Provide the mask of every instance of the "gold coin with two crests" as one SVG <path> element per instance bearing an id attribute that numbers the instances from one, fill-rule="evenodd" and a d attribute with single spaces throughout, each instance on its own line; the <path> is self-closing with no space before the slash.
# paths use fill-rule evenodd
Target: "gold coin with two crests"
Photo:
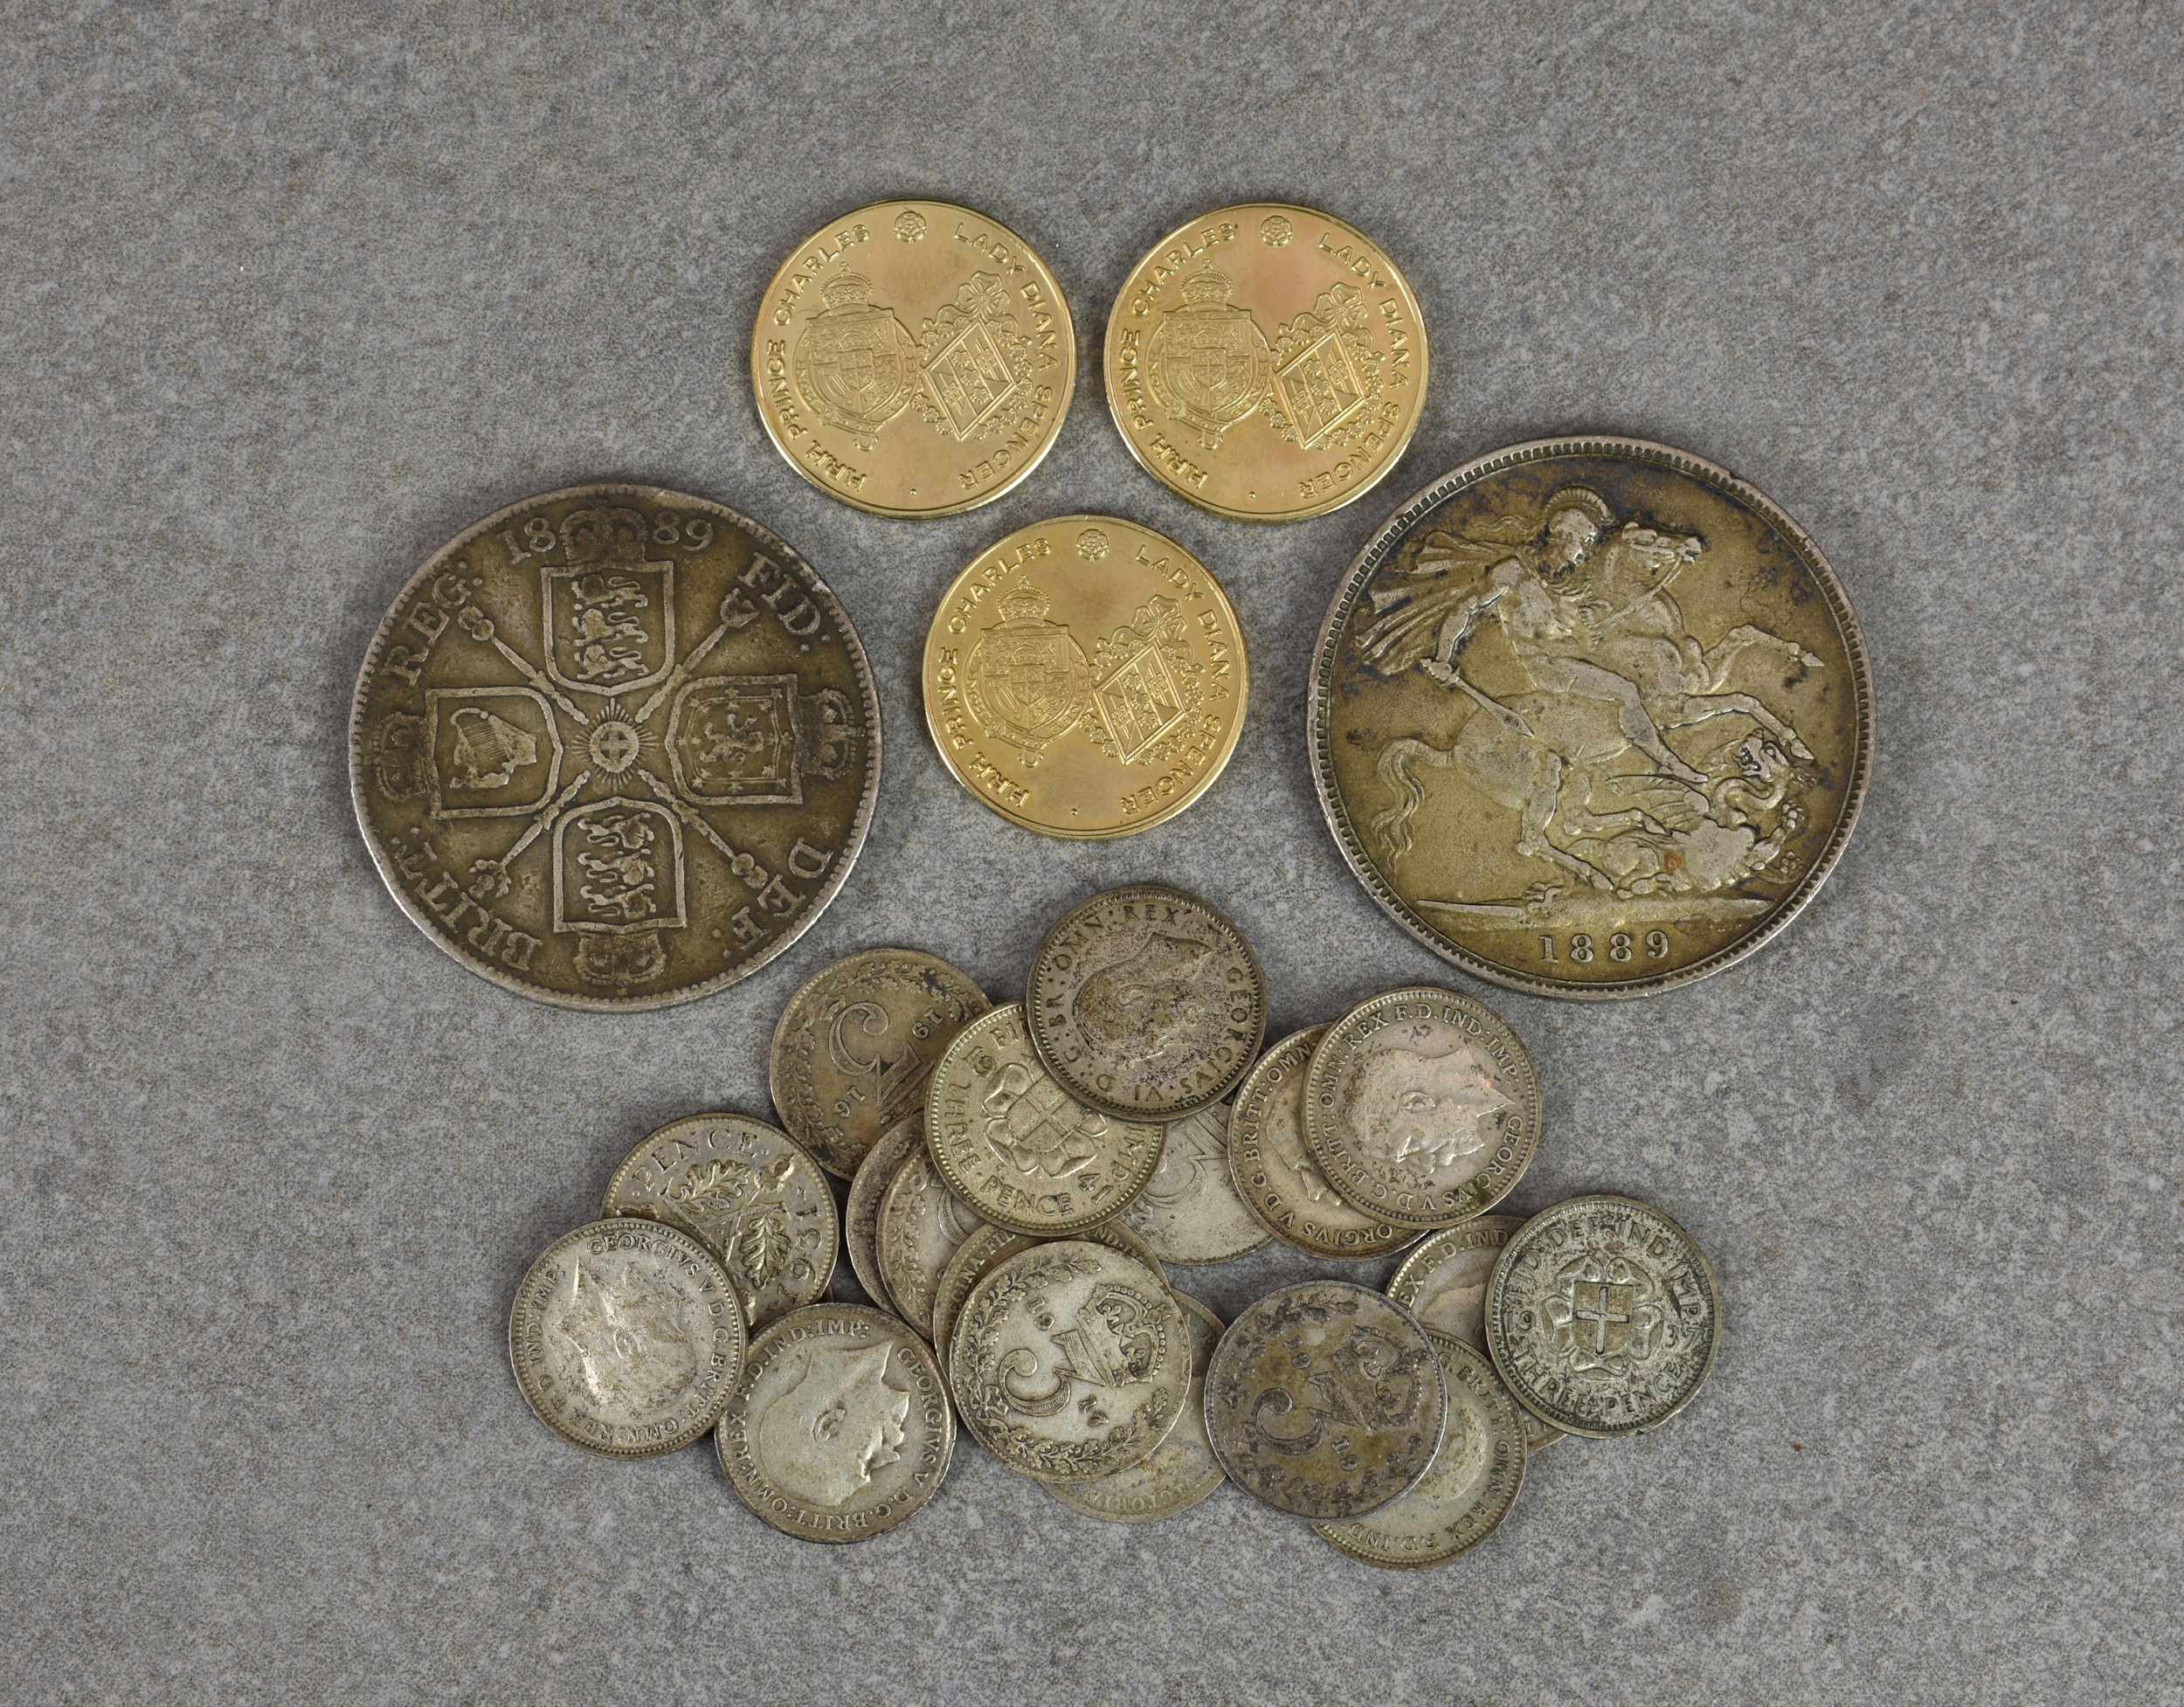
<path id="1" fill-rule="evenodd" d="M 830 495 L 872 514 L 896 517 L 949 515 L 995 500 L 1025 479 L 1050 447 L 1069 408 L 1077 356 L 1070 315 L 1056 279 L 1022 238 L 985 215 L 951 204 L 912 200 L 872 204 L 833 220 L 786 259 L 767 287 L 752 339 L 751 375 L 760 419 L 768 435 L 797 472 Z"/>
<path id="2" fill-rule="evenodd" d="M 826 584 L 785 543 L 749 519 L 709 501 L 650 486 L 591 485 L 546 494 L 485 518 L 426 561 L 397 598 L 370 649 L 356 685 L 350 724 L 351 798 L 368 849 L 398 905 L 439 948 L 505 989 L 556 1006 L 597 1010 L 644 1010 L 708 994 L 748 975 L 793 943 L 840 890 L 861 847 L 877 795 L 880 706 L 859 639 Z"/>
<path id="3" fill-rule="evenodd" d="M 1313 658 L 1309 702 L 1315 774 L 1326 819 L 1346 860 L 1377 902 L 1416 937 L 1469 972 L 1536 995 L 1631 998 L 1683 984 L 1737 962 L 1786 929 L 1842 856 L 1866 789 L 1875 749 L 1868 662 L 1845 591 L 1811 540 L 1758 491 L 1713 464 L 1655 444 L 1602 438 L 1522 444 L 1460 467 L 1412 497 L 1367 543 L 1338 587 Z"/>
<path id="4" fill-rule="evenodd" d="M 1171 819 L 1206 792 L 1227 763 L 1242 729 L 1249 683 L 1245 646 L 1236 615 L 1215 579 L 1188 550 L 1154 530 L 1114 516 L 1083 515 L 1058 517 L 1009 534 L 958 575 L 942 598 L 927 636 L 922 682 L 927 720 L 944 764 L 981 803 L 1017 826 L 1062 839 L 1102 839 L 1131 833 Z"/>
<path id="5" fill-rule="evenodd" d="M 1386 473 L 1404 451 L 1421 415 L 1427 384 L 1427 344 L 1416 297 L 1381 246 L 1346 223 L 1309 207 L 1261 202 L 1223 208 L 1175 229 L 1156 245 L 1128 277 L 1109 320 L 1103 363 L 1109 407 L 1130 453 L 1161 483 L 1205 509 L 1239 521 L 1291 521 L 1324 514 L 1362 495 Z"/>

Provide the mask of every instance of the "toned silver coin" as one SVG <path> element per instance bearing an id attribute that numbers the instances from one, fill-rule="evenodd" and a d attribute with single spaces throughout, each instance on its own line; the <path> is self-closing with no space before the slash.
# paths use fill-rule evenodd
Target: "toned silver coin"
<path id="1" fill-rule="evenodd" d="M 1524 1223 L 1523 1217 L 1490 1214 L 1429 1234 L 1409 1254 L 1386 1287 L 1387 1296 L 1412 1312 L 1428 1330 L 1458 1339 L 1483 1355 L 1488 1351 L 1482 1315 L 1486 1287 L 1498 1254 Z M 1525 1412 L 1527 1451 L 1536 1452 L 1565 1437 L 1561 1433 Z"/>
<path id="2" fill-rule="evenodd" d="M 736 1494 L 753 1512 L 776 1528 L 799 1538 L 840 1543 L 867 1539 L 903 1522 L 930 1498 L 948 1469 L 954 1439 L 954 1419 L 936 1360 L 920 1337 L 887 1311 L 831 1303 L 791 1311 L 757 1337 L 715 1434 L 717 1456 Z"/>
<path id="3" fill-rule="evenodd" d="M 1538 1082 L 1527 1052 L 1506 1025 L 1475 1000 L 1437 987 L 1413 987 L 1374 996 L 1331 1026 L 1315 1049 L 1308 1072 L 1304 1109 L 1306 1140 L 1327 1181 L 1353 1206 L 1402 1225 L 1427 1228 L 1455 1224 L 1489 1210 L 1514 1187 L 1535 1153 L 1543 1113 Z"/>
<path id="4" fill-rule="evenodd" d="M 1866 791 L 1876 747 L 1870 665 L 1846 592 L 1811 538 L 1761 494 L 1716 465 L 1657 443 L 1601 438 L 1515 445 L 1457 468 L 1411 497 L 1365 546 L 1338 584 L 1311 659 L 1309 731 L 1318 797 L 1344 858 L 1381 908 L 1433 950 L 1474 975 L 1538 995 L 1598 999 L 1648 995 L 1732 965 L 1785 930 L 1841 860 Z"/>
<path id="5" fill-rule="evenodd" d="M 1449 1402 L 1433 1467 L 1414 1488 L 1363 1519 L 1340 1524 L 1315 1524 L 1316 1531 L 1341 1551 L 1370 1564 L 1397 1568 L 1420 1568 L 1452 1560 L 1482 1542 L 1508 1514 L 1522 1485 L 1527 1458 L 1526 1413 L 1517 1406 L 1487 1359 L 1469 1345 L 1447 1335 L 1429 1334 L 1439 1357 Z"/>
<path id="6" fill-rule="evenodd" d="M 1048 1491 L 1077 1511 L 1111 1522 L 1142 1523 L 1173 1516 L 1205 1500 L 1226 1478 L 1206 1434 L 1203 1396 L 1206 1371 L 1224 1329 L 1220 1318 L 1193 1297 L 1178 1291 L 1171 1295 L 1182 1309 L 1190 1341 L 1192 1376 L 1182 1417 L 1168 1437 L 1144 1459 L 1091 1482 L 1047 1483 Z"/>
<path id="7" fill-rule="evenodd" d="M 934 1164 L 929 1149 L 919 1149 L 906 1158 L 883 1197 L 878 1220 L 877 1245 L 880 1265 L 889 1292 L 903 1318 L 929 1339 L 932 1330 L 932 1306 L 939 1278 L 957 1247 L 982 1224 L 978 1216 L 954 1194 Z"/>
<path id="8" fill-rule="evenodd" d="M 945 1366 L 954 1323 L 962 1303 L 976 1283 L 1006 1260 L 1045 1241 L 982 1223 L 960 1246 L 943 1272 L 935 1294 L 931 1341 Z M 1106 1223 L 1075 1236 L 1113 1248 L 1142 1262 L 1165 1282 L 1168 1279 L 1162 1263 L 1136 1233 L 1118 1220 Z"/>
<path id="9" fill-rule="evenodd" d="M 1117 1215 L 1148 1183 L 1160 1161 L 1165 1127 L 1122 1119 L 1088 1107 L 1068 1093 L 1049 1075 L 1033 1046 L 1021 1003 L 1009 1003 L 972 1021 L 955 1038 L 930 1077 L 926 1112 L 927 1144 L 951 1189 L 984 1220 L 1017 1232 L 1048 1238 L 1073 1236 Z"/>
<path id="10" fill-rule="evenodd" d="M 1141 883 L 1106 891 L 1074 908 L 1048 933 L 1033 958 L 1026 1009 L 1037 1053 L 1061 1086 L 1090 1108 L 1133 1120 L 1172 1120 L 1221 1100 L 1248 1072 L 1263 1039 L 1268 993 L 1255 956 L 1240 930 L 1207 902 L 1173 888 Z"/>
<path id="11" fill-rule="evenodd" d="M 1246 1210 L 1231 1179 L 1227 1139 L 1232 1111 L 1227 1104 L 1217 1104 L 1167 1123 L 1161 1160 L 1151 1181 L 1118 1218 L 1165 1260 L 1187 1265 L 1216 1263 L 1245 1254 L 1266 1243 L 1268 1232 Z"/>
<path id="12" fill-rule="evenodd" d="M 925 1147 L 923 1109 L 888 1129 L 867 1152 L 847 1192 L 842 1215 L 842 1239 L 856 1277 L 869 1297 L 882 1307 L 900 1310 L 886 1282 L 877 1250 L 879 1214 L 888 1186 L 909 1157 Z"/>
<path id="13" fill-rule="evenodd" d="M 1661 1211 L 1626 1197 L 1604 1194 L 1567 1200 L 1530 1219 L 1503 1250 L 1489 1279 L 1484 1309 L 1489 1351 L 1513 1395 L 1535 1416 L 1565 1432 L 1602 1440 L 1650 1429 L 1678 1413 L 1690 1400 L 1711 1368 L 1718 1345 L 1723 1308 L 1711 1269 L 1689 1234 Z"/>
<path id="14" fill-rule="evenodd" d="M 712 1427 L 733 1390 L 746 1350 L 745 1322 L 730 1277 L 712 1251 L 685 1232 L 646 1221 L 618 1218 L 583 1227 L 556 1240 L 533 1264 L 517 1291 L 509 1323 L 509 1353 L 518 1386 L 539 1419 L 563 1438 L 591 1451 L 619 1458 L 647 1458 L 686 1446 Z"/>
<path id="15" fill-rule="evenodd" d="M 1232 1184 L 1244 1206 L 1266 1229 L 1285 1242 L 1316 1256 L 1361 1261 L 1384 1255 L 1418 1238 L 1418 1231 L 1353 1207 L 1329 1185 L 1304 1138 L 1303 1100 L 1309 1059 L 1327 1028 L 1320 1026 L 1289 1035 L 1262 1055 L 1235 1095 L 1228 1130 L 1228 1156 Z"/>
<path id="16" fill-rule="evenodd" d="M 950 1384 L 966 1427 L 1007 1466 L 1044 1482 L 1093 1481 L 1145 1458 L 1176 1427 L 1190 1385 L 1191 1358 L 1183 1311 L 1160 1278 L 1139 1261 L 1099 1245 L 1075 1239 L 1047 1242 L 1005 1261 L 973 1288 L 958 1315 L 949 1355 Z"/>
<path id="17" fill-rule="evenodd" d="M 776 1026 L 770 1061 L 770 1092 L 784 1126 L 832 1173 L 852 1179 L 863 1156 L 885 1130 L 921 1110 L 930 1067 L 961 1026 L 991 1006 L 970 978 L 935 957 L 907 950 L 877 949 L 854 954 L 821 969 L 793 994 Z"/>
<path id="18" fill-rule="evenodd" d="M 1282 1511 L 1319 1520 L 1337 1521 L 1363 1517 L 1410 1489 L 1427 1472 L 1441 1437 L 1446 1410 L 1446 1386 L 1434 1345 L 1411 1316 L 1381 1295 L 1351 1282 L 1310 1282 L 1282 1289 L 1253 1303 L 1225 1333 L 1205 1379 L 1208 1438 L 1229 1476 L 1250 1494 Z"/>
<path id="19" fill-rule="evenodd" d="M 785 1134 L 758 1121 L 737 1115 L 706 1115 L 679 1120 L 648 1135 L 617 1168 L 604 1195 L 603 1216 L 643 1216 L 679 1227 L 700 1240 L 727 1268 L 753 1330 L 789 1311 L 825 1296 L 839 1249 L 839 1221 L 831 1187 L 812 1157 Z"/>
<path id="20" fill-rule="evenodd" d="M 545 494 L 484 519 L 432 556 L 402 590 L 373 640 L 357 681 L 350 721 L 351 798 L 366 845 L 394 900 L 439 948 L 503 988 L 557 1006 L 621 1011 L 652 1008 L 715 992 L 764 966 L 798 938 L 840 889 L 862 846 L 876 799 L 881 752 L 880 704 L 865 655 L 846 614 L 816 572 L 782 541 L 751 520 L 704 499 L 649 486 L 598 484 Z"/>

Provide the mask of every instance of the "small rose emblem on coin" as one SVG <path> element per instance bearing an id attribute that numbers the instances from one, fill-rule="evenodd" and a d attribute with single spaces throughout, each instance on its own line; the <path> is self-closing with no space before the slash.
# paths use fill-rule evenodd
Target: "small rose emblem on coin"
<path id="1" fill-rule="evenodd" d="M 1294 229 L 1291 224 L 1284 216 L 1274 214 L 1262 220 L 1260 226 L 1261 241 L 1270 248 L 1279 248 L 1288 245 L 1293 239 Z"/>
<path id="2" fill-rule="evenodd" d="M 927 235 L 928 223 L 923 216 L 912 210 L 903 210 L 894 222 L 893 230 L 898 240 L 907 245 L 917 243 Z"/>
<path id="3" fill-rule="evenodd" d="M 1109 542 L 1103 531 L 1096 528 L 1086 528 L 1077 536 L 1075 546 L 1078 555 L 1088 561 L 1098 561 L 1103 559 L 1109 553 Z"/>

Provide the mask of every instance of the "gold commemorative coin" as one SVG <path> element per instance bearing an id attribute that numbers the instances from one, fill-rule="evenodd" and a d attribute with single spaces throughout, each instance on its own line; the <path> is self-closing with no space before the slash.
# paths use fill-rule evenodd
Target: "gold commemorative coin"
<path id="1" fill-rule="evenodd" d="M 1077 353 L 1070 314 L 1054 276 L 1023 238 L 984 214 L 948 203 L 909 200 L 872 204 L 834 220 L 784 260 L 766 289 L 752 337 L 750 371 L 760 419 L 770 439 L 797 472 L 828 494 L 874 515 L 910 518 L 955 514 L 993 501 L 1019 483 L 1050 449 L 1070 405 Z"/>
<path id="2" fill-rule="evenodd" d="M 903 1522 L 929 1501 L 947 1472 L 955 1424 L 938 1365 L 926 1345 L 903 1323 L 883 1310 L 832 1303 L 800 1309 L 778 1320 L 755 1338 L 714 1437 L 720 1462 L 737 1496 L 762 1520 L 798 1538 L 839 1543 L 866 1540 Z"/>
<path id="3" fill-rule="evenodd" d="M 1422 412 L 1427 382 L 1427 344 L 1418 303 L 1404 275 L 1380 245 L 1340 219 L 1306 207 L 1264 202 L 1219 209 L 1164 236 L 1127 278 L 1108 322 L 1103 362 L 1109 407 L 1130 454 L 1163 485 L 1210 512 L 1241 521 L 1292 521 L 1324 514 L 1360 496 L 1386 474 L 1406 446 Z"/>
<path id="4" fill-rule="evenodd" d="M 1100 893 L 1073 908 L 1053 927 L 1033 956 L 1025 1010 L 1039 1055 L 1062 1086 L 1086 1104 L 1126 1119 L 1172 1121 L 1219 1102 L 1247 1073 L 1263 1037 L 1267 1004 L 1265 978 L 1247 938 L 1229 919 L 1199 898 L 1158 884 L 1132 884 Z"/>
<path id="5" fill-rule="evenodd" d="M 982 804 L 1018 826 L 1061 839 L 1103 839 L 1130 833 L 1171 819 L 1201 796 L 1226 766 L 1241 732 L 1248 691 L 1247 654 L 1236 615 L 1213 575 L 1182 546 L 1150 529 L 1116 517 L 1084 515 L 1059 517 L 1011 533 L 962 571 L 943 596 L 927 634 L 922 683 L 927 721 L 944 764 Z"/>
<path id="6" fill-rule="evenodd" d="M 1752 953 L 1789 925 L 1841 859 L 1866 790 L 1876 744 L 1867 657 L 1847 595 L 1814 543 L 1759 492 L 1711 462 L 1643 441 L 1601 438 L 1522 444 L 1460 467 L 1413 495 L 1367 543 L 1338 587 L 1313 657 L 1309 693 L 1311 751 L 1323 810 L 1345 859 L 1379 905 L 1420 941 L 1469 972 L 1536 995 L 1602 999 L 1648 995 L 1711 973 Z"/>
<path id="7" fill-rule="evenodd" d="M 1689 1234 L 1662 1212 L 1629 1198 L 1604 1194 L 1566 1200 L 1530 1219 L 1503 1250 L 1489 1278 L 1483 1310 L 1489 1351 L 1510 1392 L 1531 1413 L 1565 1433 L 1603 1440 L 1651 1429 L 1687 1406 L 1710 1372 L 1719 1345 L 1723 1305 L 1711 1268 Z"/>
<path id="8" fill-rule="evenodd" d="M 645 1458 L 686 1446 L 711 1428 L 735 1387 L 746 1348 L 745 1318 L 730 1277 L 712 1250 L 682 1230 L 623 1217 L 594 1223 L 562 1236 L 535 1261 L 518 1290 L 509 1321 L 509 1351 L 517 1384 L 539 1419 L 562 1437 L 588 1450 L 618 1458 Z"/>
<path id="9" fill-rule="evenodd" d="M 1488 1350 L 1483 1319 L 1484 1296 L 1490 1275 L 1501 1251 L 1524 1223 L 1522 1217 L 1489 1213 L 1427 1236 L 1406 1258 L 1386 1286 L 1387 1296 L 1411 1311 L 1429 1332 L 1459 1340 L 1483 1355 Z M 1524 1412 L 1526 1452 L 1534 1454 L 1565 1437 L 1561 1432 Z"/>
<path id="10" fill-rule="evenodd" d="M 1325 1179 L 1355 1208 L 1419 1229 L 1451 1226 L 1488 1211 L 1515 1186 L 1536 1151 L 1542 1116 L 1542 1095 L 1529 1054 L 1507 1026 L 1482 1006 L 1450 991 L 1421 986 L 1384 993 L 1362 1003 L 1329 1027 L 1311 1054 L 1304 1096 L 1305 1138 Z"/>
<path id="11" fill-rule="evenodd" d="M 507 990 L 563 1007 L 623 1011 L 656 1007 L 714 992 L 761 968 L 794 942 L 839 892 L 863 843 L 877 794 L 881 707 L 862 648 L 843 611 L 813 570 L 767 529 L 712 501 L 653 487 L 598 484 L 546 494 L 486 518 L 427 560 L 397 598 L 366 655 L 349 722 L 352 800 L 368 849 L 397 904 L 439 949 Z"/>
<path id="12" fill-rule="evenodd" d="M 926 1118 L 927 1145 L 949 1189 L 979 1218 L 1012 1231 L 1047 1239 L 1072 1237 L 1116 1216 L 1144 1187 L 1159 1164 L 1165 1126 L 1123 1120 L 1089 1108 L 1072 1095 L 1050 1075 L 1033 1046 L 1021 1003 L 994 1007 L 964 1028 L 945 1051 L 929 1083 Z"/>
<path id="13" fill-rule="evenodd" d="M 941 959 L 909 950 L 874 949 L 849 956 L 819 971 L 791 996 L 777 1025 L 770 1060 L 770 1089 L 783 1123 L 830 1173 L 853 1179 L 864 1154 L 886 1130 L 922 1109 L 925 1082 L 933 1062 L 960 1026 L 991 1006 L 971 978 Z"/>
<path id="14" fill-rule="evenodd" d="M 1329 1185 L 1305 1139 L 1303 1098 L 1310 1055 L 1328 1028 L 1319 1026 L 1292 1034 L 1267 1051 L 1243 1082 L 1234 1100 L 1228 1134 L 1230 1175 L 1237 1195 L 1260 1225 L 1288 1244 L 1315 1256 L 1362 1261 L 1384 1255 L 1417 1239 L 1420 1231 L 1355 1208 Z"/>

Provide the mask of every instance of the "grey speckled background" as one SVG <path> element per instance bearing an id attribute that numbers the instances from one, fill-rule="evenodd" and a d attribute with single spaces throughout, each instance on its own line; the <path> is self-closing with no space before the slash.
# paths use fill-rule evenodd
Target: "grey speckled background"
<path id="1" fill-rule="evenodd" d="M 0 1051 L 0 1691 L 9 1701 L 2139 1702 L 2180 1698 L 2179 1173 L 2180 338 L 2184 29 L 2167 9 L 1828 4 L 1397 7 L 823 8 L 0 5 L 0 723 L 7 1016 Z M 1607 1186 L 1658 1200 L 1713 1254 L 1731 1327 L 1709 1388 L 1657 1437 L 1544 1455 L 1508 1525 L 1467 1562 L 1414 1578 L 1359 1567 L 1232 1491 L 1151 1530 L 1082 1521 L 972 1447 L 916 1523 L 840 1552 L 784 1539 L 745 1514 L 700 1449 L 634 1467 L 589 1459 L 539 1427 L 507 1374 L 503 1325 L 515 1278 L 651 1125 L 702 1107 L 764 1108 L 763 1047 L 786 992 L 832 955 L 880 942 L 926 946 L 1008 990 L 1048 918 L 1096 884 L 1165 872 L 1248 922 L 1289 1025 L 1441 968 L 1367 903 L 1318 821 L 1298 736 L 1307 648 L 1335 575 L 1403 492 L 1500 443 L 1572 428 L 1635 432 L 1730 464 L 1799 517 L 1839 566 L 1870 637 L 1884 739 L 1864 823 L 1831 885 L 1781 946 L 1685 993 L 1607 1010 L 1488 997 L 1531 1046 L 1548 1089 L 1548 1138 L 1518 1204 Z M 878 826 L 845 895 L 791 955 L 722 999 L 621 1020 L 535 1007 L 461 971 L 397 914 L 365 859 L 346 803 L 344 715 L 367 637 L 413 565 L 467 522 L 535 490 L 613 474 L 709 493 L 775 526 L 829 576 L 874 652 L 890 738 Z M 1411 272 L 1434 342 L 1431 406 L 1404 465 L 1363 504 L 1272 532 L 1199 515 L 1128 463 L 1084 358 L 1076 406 L 1048 463 L 1000 504 L 936 525 L 871 521 L 808 488 L 760 436 L 741 372 L 759 287 L 790 245 L 861 200 L 906 192 L 978 204 L 1033 240 L 1068 288 L 1088 352 L 1130 260 L 1173 221 L 1254 195 L 1326 204 L 1380 238 Z M 1260 681 L 1242 748 L 1211 798 L 1161 831 L 1102 847 L 1035 842 L 971 806 L 933 758 L 913 703 L 916 647 L 937 590 L 985 541 L 1046 514 L 1110 507 L 1169 531 L 1213 563 L 1242 611 Z M 1226 1312 L 1303 1264 L 1261 1258 L 1192 1282 Z"/>

